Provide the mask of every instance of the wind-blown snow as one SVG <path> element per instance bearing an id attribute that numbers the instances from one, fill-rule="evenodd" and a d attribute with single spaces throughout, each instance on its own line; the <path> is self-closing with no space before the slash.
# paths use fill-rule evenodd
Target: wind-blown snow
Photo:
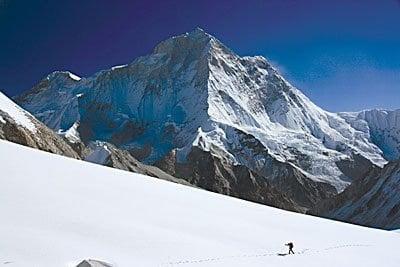
<path id="1" fill-rule="evenodd" d="M 396 233 L 351 225 L 276 209 L 140 175 L 108 168 L 39 151 L 0 140 L 0 157 L 2 174 L 0 178 L 0 212 L 1 216 L 0 239 L 0 261 L 16 267 L 27 266 L 53 267 L 62 266 L 73 266 L 85 259 L 97 259 L 122 267 L 141 266 L 228 266 L 232 267 L 283 266 L 309 267 L 332 266 L 395 267 L 400 261 L 400 254 L 394 250 L 400 246 L 400 239 Z M 293 240 L 297 254 L 283 257 L 276 255 L 287 251 L 283 244 Z"/>
<path id="2" fill-rule="evenodd" d="M 31 131 L 31 132 L 35 132 L 36 128 L 34 124 L 31 120 L 30 115 L 2 93 L 0 91 L 0 110 L 6 113 L 18 124 Z M 1 118 L 3 123 L 4 122 L 5 122 L 3 118 Z"/>

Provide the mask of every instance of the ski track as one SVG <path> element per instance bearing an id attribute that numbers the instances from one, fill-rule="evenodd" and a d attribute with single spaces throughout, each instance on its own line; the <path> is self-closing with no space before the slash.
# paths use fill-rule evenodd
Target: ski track
<path id="1" fill-rule="evenodd" d="M 170 266 L 188 264 L 196 264 L 200 263 L 217 261 L 221 261 L 229 259 L 242 258 L 256 258 L 260 257 L 281 256 L 286 256 L 290 255 L 286 253 L 279 254 L 281 253 L 277 253 L 267 252 L 268 253 L 258 254 L 248 254 L 229 256 L 204 259 L 192 260 L 183 260 L 174 262 L 170 262 L 162 264 L 159 266 Z M 293 256 L 297 255 L 312 254 L 322 253 L 331 250 L 347 248 L 356 247 L 369 247 L 372 245 L 358 244 L 351 244 L 349 245 L 340 245 L 317 250 L 304 249 L 292 255 Z"/>

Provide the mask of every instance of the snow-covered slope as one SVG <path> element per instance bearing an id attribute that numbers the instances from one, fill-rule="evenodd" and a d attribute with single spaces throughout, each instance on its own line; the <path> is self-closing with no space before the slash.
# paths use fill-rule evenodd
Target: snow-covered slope
<path id="1" fill-rule="evenodd" d="M 31 114 L 20 107 L 2 93 L 0 91 L 0 138 L 28 146 L 66 156 L 76 158 L 80 158 L 79 154 L 64 140 L 56 134 L 50 129 L 31 115 Z"/>
<path id="2" fill-rule="evenodd" d="M 21 108 L 1 92 L 0 93 L 0 111 L 5 113 L 15 121 L 15 123 L 31 131 L 31 132 L 35 132 L 36 130 L 34 123 L 32 122 L 33 118 L 32 116 Z M 0 116 L 0 123 L 6 124 L 4 123 L 6 123 L 4 118 Z"/>
<path id="3" fill-rule="evenodd" d="M 148 163 L 154 163 L 164 160 L 166 156 L 175 155 L 177 163 L 192 165 L 188 158 L 194 148 L 198 148 L 233 166 L 241 165 L 279 187 L 288 188 L 281 180 L 286 177 L 292 186 L 285 193 L 307 191 L 302 185 L 306 184 L 313 188 L 302 205 L 309 206 L 320 199 L 326 189 L 332 194 L 347 187 L 353 178 L 337 164 L 343 161 L 348 162 L 354 160 L 354 155 L 358 155 L 381 167 L 385 162 L 383 150 L 374 144 L 370 134 L 339 115 L 325 111 L 314 104 L 303 94 L 289 83 L 262 57 L 240 57 L 212 36 L 197 28 L 192 32 L 171 38 L 158 44 L 152 54 L 137 59 L 130 64 L 102 71 L 88 78 L 74 79 L 70 72 L 56 72 L 51 74 L 30 91 L 16 98 L 21 105 L 54 130 L 67 133 L 79 121 L 78 134 L 84 142 L 96 140 L 106 141 L 128 150 L 136 157 Z M 225 187 L 221 192 L 230 191 L 230 184 Z M 282 176 L 285 172 L 295 174 Z"/>
<path id="4" fill-rule="evenodd" d="M 1 216 L 0 239 L 0 262 L 16 267 L 37 266 L 44 267 L 75 266 L 84 259 L 100 260 L 120 267 L 145 266 L 297 266 L 364 266 L 398 266 L 400 254 L 389 252 L 400 246 L 400 239 L 396 233 L 360 227 L 285 211 L 143 176 L 100 166 L 43 152 L 0 140 L 1 177 L 0 212 Z M 283 244 L 293 240 L 297 254 L 290 256 L 277 256 L 287 251 Z M 19 165 L 24 161 L 24 169 Z"/>
<path id="5" fill-rule="evenodd" d="M 396 229 L 400 227 L 400 160 L 389 163 L 382 169 L 375 168 L 364 177 L 354 182 L 340 194 L 333 198 L 321 203 L 315 213 L 321 216 L 368 226 L 389 229 Z"/>

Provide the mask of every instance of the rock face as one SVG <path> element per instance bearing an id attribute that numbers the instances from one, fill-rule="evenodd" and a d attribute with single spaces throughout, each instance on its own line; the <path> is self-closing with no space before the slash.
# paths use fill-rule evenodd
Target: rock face
<path id="1" fill-rule="evenodd" d="M 57 134 L 36 119 L 26 111 L 21 108 L 0 92 L 0 139 L 6 140 L 52 153 L 78 159 L 83 159 L 90 162 L 106 166 L 147 175 L 182 184 L 189 185 L 189 183 L 184 180 L 173 177 L 154 166 L 149 166 L 141 163 L 126 151 L 118 149 L 111 145 L 100 142 L 95 142 L 88 147 L 80 141 L 79 135 L 74 129 L 79 126 L 74 126 L 68 131 Z"/>
<path id="2" fill-rule="evenodd" d="M 27 112 L 18 106 L 3 94 L 0 91 L 0 139 L 2 139 L 17 143 L 49 152 L 74 158 L 79 159 L 81 158 L 79 154 L 61 137 L 57 135 L 50 129 L 40 122 Z"/>
<path id="3" fill-rule="evenodd" d="M 180 177 L 185 179 L 192 184 L 207 190 L 247 200 L 292 211 L 304 212 L 304 209 L 298 204 L 292 198 L 276 188 L 263 177 L 252 171 L 244 165 L 232 165 L 215 156 L 209 152 L 194 147 L 188 156 L 188 160 L 184 163 L 177 162 L 176 157 L 176 151 L 174 150 L 162 160 L 156 163 L 157 166 L 176 177 Z"/>
<path id="4" fill-rule="evenodd" d="M 262 156 L 268 160 L 261 171 L 254 171 L 242 164 L 233 165 L 229 162 L 209 151 L 206 151 L 195 145 L 188 154 L 184 162 L 179 162 L 176 149 L 155 164 L 157 166 L 176 177 L 184 178 L 193 184 L 211 191 L 238 197 L 244 199 L 290 210 L 304 211 L 304 207 L 312 207 L 316 201 L 330 197 L 337 193 L 336 189 L 332 186 L 328 184 L 315 182 L 311 180 L 299 170 L 288 164 L 280 162 L 269 155 L 264 151 L 259 151 L 257 155 L 264 154 Z M 246 145 L 245 140 L 241 140 L 240 143 Z M 247 136 L 250 140 L 254 141 L 253 137 Z M 253 144 L 253 148 L 257 149 L 257 144 Z"/>
<path id="5" fill-rule="evenodd" d="M 318 201 L 345 189 L 357 175 L 359 166 L 383 166 L 388 158 L 398 155 L 386 149 L 377 140 L 373 124 L 367 122 L 367 116 L 330 113 L 318 107 L 297 89 L 287 82 L 264 57 L 240 57 L 215 38 L 198 28 L 192 32 L 171 38 L 158 44 L 152 54 L 137 59 L 130 64 L 102 71 L 88 78 L 80 78 L 68 72 L 58 72 L 52 73 L 31 90 L 16 98 L 17 102 L 52 129 L 61 133 L 77 132 L 84 143 L 99 140 L 111 143 L 117 147 L 128 151 L 143 162 L 151 164 L 159 163 L 162 168 L 191 182 L 208 189 L 265 203 L 267 189 L 270 185 L 290 198 L 303 208 L 310 208 Z M 208 165 L 198 164 L 195 160 L 204 157 Z M 166 157 L 175 164 L 171 170 L 165 162 Z M 195 168 L 196 172 L 183 170 Z M 230 171 L 217 173 L 221 169 Z"/>
<path id="6" fill-rule="evenodd" d="M 120 149 L 109 143 L 98 141 L 90 142 L 86 145 L 80 141 L 80 136 L 77 130 L 80 124 L 76 123 L 66 131 L 61 131 L 57 134 L 40 122 L 27 112 L 18 106 L 4 95 L 0 93 L 0 138 L 27 146 L 57 154 L 83 160 L 97 164 L 146 175 L 181 184 L 191 186 L 199 186 L 217 192 L 226 193 L 232 195 L 286 209 L 296 211 L 302 211 L 297 205 L 286 196 L 273 188 L 263 179 L 257 177 L 258 181 L 255 180 L 255 175 L 244 166 L 234 168 L 234 172 L 228 169 L 232 166 L 226 165 L 225 173 L 218 177 L 222 182 L 227 178 L 233 178 L 228 181 L 232 183 L 232 179 L 244 185 L 246 177 L 241 177 L 245 173 L 251 181 L 246 192 L 239 192 L 243 189 L 236 185 L 230 190 L 221 191 L 220 188 L 212 186 L 208 187 L 203 183 L 205 178 L 200 182 L 191 179 L 185 180 L 171 175 L 154 166 L 147 165 L 142 163 L 133 157 L 128 151 Z M 97 266 L 94 262 L 84 261 L 78 266 Z M 215 159 L 216 165 L 223 166 L 219 159 Z M 181 176 L 186 177 L 187 172 L 183 172 Z M 230 172 L 233 176 L 227 176 Z M 255 184 L 251 185 L 253 179 Z M 211 179 L 208 183 L 212 183 Z M 217 180 L 217 175 L 214 176 Z"/>
<path id="7" fill-rule="evenodd" d="M 364 178 L 355 181 L 341 193 L 331 199 L 321 202 L 311 213 L 316 215 L 358 224 L 372 227 L 376 227 L 391 230 L 400 228 L 400 160 L 388 164 L 382 169 L 374 167 Z"/>

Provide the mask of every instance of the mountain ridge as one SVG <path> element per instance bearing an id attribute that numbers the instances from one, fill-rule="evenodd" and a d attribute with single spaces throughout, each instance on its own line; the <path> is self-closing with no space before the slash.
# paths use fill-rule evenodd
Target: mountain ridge
<path id="1" fill-rule="evenodd" d="M 276 186 L 284 178 L 301 182 L 288 190 L 282 183 L 281 188 L 297 196 L 304 188 L 304 184 L 309 183 L 318 190 L 308 193 L 311 200 L 304 206 L 310 207 L 321 198 L 323 191 L 332 186 L 329 195 L 342 191 L 350 184 L 356 171 L 351 167 L 362 165 L 353 162 L 361 158 L 381 167 L 387 162 L 385 152 L 373 142 L 368 122 L 353 117 L 347 114 L 338 114 L 325 111 L 313 103 L 301 92 L 284 79 L 264 57 L 240 57 L 215 38 L 201 30 L 197 29 L 189 33 L 170 38 L 156 46 L 152 54 L 138 58 L 130 64 L 101 71 L 90 77 L 77 80 L 66 74 L 58 73 L 46 78 L 30 91 L 16 98 L 17 102 L 54 130 L 64 132 L 79 122 L 78 132 L 84 142 L 99 140 L 109 142 L 125 150 L 146 163 L 160 162 L 174 150 L 176 163 L 196 167 L 197 162 L 187 162 L 188 157 L 195 147 L 211 154 L 213 159 L 231 166 L 242 165 Z M 283 177 L 277 172 L 278 168 L 283 173 L 299 173 L 288 177 Z M 224 182 L 228 188 L 220 188 L 221 192 L 229 191 L 229 177 Z M 254 185 L 255 192 L 260 189 L 258 185 Z M 181 177 L 189 180 L 195 177 Z M 343 172 L 343 162 L 347 164 Z"/>
<path id="2" fill-rule="evenodd" d="M 97 142 L 93 142 L 87 145 L 83 144 L 79 139 L 79 135 L 76 130 L 77 126 L 71 127 L 70 131 L 56 133 L 40 122 L 30 114 L 17 105 L 0 91 L 0 139 L 5 140 L 51 153 L 81 160 L 119 169 L 142 174 L 186 185 L 192 185 L 184 180 L 169 175 L 156 167 L 143 164 L 127 152 L 119 149 L 107 143 Z"/>
<path id="3" fill-rule="evenodd" d="M 400 160 L 388 163 L 383 169 L 375 168 L 371 169 L 363 178 L 355 181 L 340 194 L 324 201 L 318 204 L 310 213 L 326 218 L 344 221 L 360 225 L 385 229 L 392 230 L 400 228 L 400 201 L 398 194 L 400 187 Z"/>

